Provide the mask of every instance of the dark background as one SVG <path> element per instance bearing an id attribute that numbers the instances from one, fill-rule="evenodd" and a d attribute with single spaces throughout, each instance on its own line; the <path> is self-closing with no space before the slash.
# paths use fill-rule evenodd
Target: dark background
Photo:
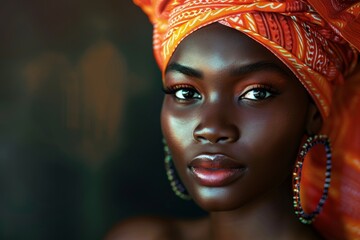
<path id="1" fill-rule="evenodd" d="M 153 59 L 151 44 L 152 28 L 145 15 L 128 0 L 21 0 L 2 0 L 0 7 L 0 203 L 0 239 L 100 239 L 117 221 L 138 215 L 153 215 L 187 217 L 198 216 L 203 213 L 192 203 L 177 199 L 172 192 L 165 176 L 159 118 L 162 97 L 160 73 Z"/>

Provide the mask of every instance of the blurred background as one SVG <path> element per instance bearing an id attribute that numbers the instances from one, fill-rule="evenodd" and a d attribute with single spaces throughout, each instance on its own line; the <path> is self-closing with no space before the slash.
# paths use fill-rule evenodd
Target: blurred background
<path id="1" fill-rule="evenodd" d="M 203 214 L 193 203 L 177 199 L 171 190 L 164 172 L 162 139 L 159 120 L 162 97 L 160 73 L 153 58 L 151 45 L 152 28 L 146 16 L 129 0 L 2 0 L 0 10 L 0 201 L 0 239 L 91 239 L 102 239 L 115 223 L 132 216 L 141 215 L 152 215 L 186 217 L 195 217 Z"/>

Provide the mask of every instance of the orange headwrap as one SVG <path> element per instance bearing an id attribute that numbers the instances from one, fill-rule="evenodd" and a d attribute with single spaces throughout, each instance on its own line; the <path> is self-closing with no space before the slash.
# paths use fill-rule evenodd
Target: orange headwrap
<path id="1" fill-rule="evenodd" d="M 360 73 L 350 80 L 348 76 L 353 72 L 357 62 L 357 57 L 360 46 L 360 3 L 356 0 L 267 0 L 133 0 L 136 4 L 140 6 L 149 17 L 154 27 L 153 41 L 155 58 L 163 73 L 173 53 L 180 42 L 187 36 L 198 29 L 215 22 L 220 23 L 238 30 L 244 33 L 267 48 L 288 66 L 307 90 L 320 110 L 324 120 L 324 127 L 322 132 L 330 136 L 333 144 L 334 168 L 329 200 L 315 224 L 324 235 L 332 239 L 360 239 L 360 176 L 360 131 L 360 127 L 355 128 L 360 122 Z M 323 176 L 324 169 L 317 170 L 314 162 L 313 169 L 306 174 L 313 179 L 306 187 L 310 189 L 314 187 L 321 195 Z M 318 194 L 308 194 L 307 198 L 310 206 L 318 199 Z M 334 228 L 329 228 L 325 224 L 330 224 Z"/>

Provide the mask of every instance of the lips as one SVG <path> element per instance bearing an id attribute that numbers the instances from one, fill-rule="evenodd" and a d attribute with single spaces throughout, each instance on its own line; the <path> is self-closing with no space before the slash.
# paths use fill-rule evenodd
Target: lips
<path id="1" fill-rule="evenodd" d="M 194 158 L 189 164 L 189 168 L 196 180 L 200 185 L 211 187 L 219 187 L 227 185 L 231 183 L 240 178 L 245 173 L 246 167 L 238 162 L 222 154 L 201 154 Z"/>

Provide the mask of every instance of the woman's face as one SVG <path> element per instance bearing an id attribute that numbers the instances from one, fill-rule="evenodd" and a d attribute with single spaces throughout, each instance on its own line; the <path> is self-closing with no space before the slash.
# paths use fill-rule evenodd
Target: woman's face
<path id="1" fill-rule="evenodd" d="M 161 119 L 163 133 L 169 147 L 174 163 L 182 181 L 194 200 L 204 209 L 208 211 L 230 210 L 238 208 L 265 195 L 280 189 L 288 191 L 291 172 L 301 140 L 305 133 L 310 102 L 307 93 L 300 83 L 274 55 L 262 46 L 242 33 L 219 24 L 212 24 L 193 33 L 180 43 L 167 66 L 164 83 L 166 94 L 163 104 Z"/>

